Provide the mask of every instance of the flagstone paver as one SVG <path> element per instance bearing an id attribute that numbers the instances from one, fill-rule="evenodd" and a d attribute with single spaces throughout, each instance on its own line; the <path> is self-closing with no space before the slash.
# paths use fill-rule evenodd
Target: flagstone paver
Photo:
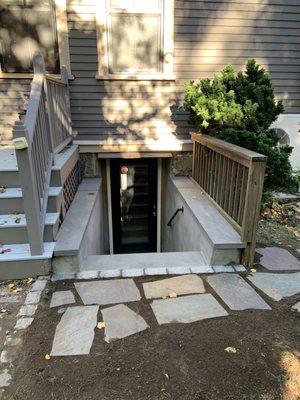
<path id="1" fill-rule="evenodd" d="M 299 312 L 300 314 L 300 301 L 296 303 L 292 308 L 293 310 Z"/>
<path id="2" fill-rule="evenodd" d="M 50 304 L 50 308 L 57 307 L 64 305 L 71 304 L 75 303 L 75 299 L 74 295 L 71 290 L 68 290 L 64 291 L 58 291 L 53 293 Z"/>
<path id="3" fill-rule="evenodd" d="M 29 304 L 27 305 L 23 305 L 20 309 L 17 315 L 18 316 L 23 316 L 32 317 L 35 313 L 37 309 L 38 305 L 39 304 Z"/>
<path id="4" fill-rule="evenodd" d="M 8 369 L 4 369 L 1 373 L 0 371 L 0 387 L 5 387 L 9 386 L 11 378 L 11 376 Z"/>
<path id="5" fill-rule="evenodd" d="M 43 291 L 45 288 L 47 284 L 47 280 L 42 280 L 38 279 L 37 282 L 36 280 L 32 286 L 31 292 L 32 290 L 32 292 L 39 291 Z"/>
<path id="6" fill-rule="evenodd" d="M 295 295 L 295 294 L 300 293 L 300 272 L 296 273 L 284 273 L 280 274 L 268 273 L 256 273 L 252 276 L 247 277 L 254 285 L 260 289 L 270 297 L 275 300 L 279 301 L 283 298 Z"/>
<path id="7" fill-rule="evenodd" d="M 96 281 L 75 283 L 74 285 L 84 304 L 95 304 L 104 305 L 111 304 L 124 303 L 134 301 L 139 301 L 141 298 L 140 292 L 132 279 L 115 279 L 117 280 L 103 281 Z"/>
<path id="8" fill-rule="evenodd" d="M 154 298 L 167 297 L 172 293 L 176 293 L 178 295 L 204 293 L 205 290 L 202 279 L 196 275 L 185 275 L 156 281 L 151 282 L 143 283 L 143 287 L 146 298 L 150 299 Z"/>
<path id="9" fill-rule="evenodd" d="M 151 306 L 157 320 L 158 324 L 177 323 L 188 323 L 210 318 L 220 317 L 229 315 L 226 311 L 211 294 L 200 294 L 198 295 L 192 295 L 180 297 L 174 299 L 154 300 Z"/>
<path id="10" fill-rule="evenodd" d="M 99 306 L 76 306 L 74 307 L 69 307 L 63 315 L 58 325 L 57 325 L 53 342 L 51 353 L 49 353 L 53 356 L 82 355 L 88 355 L 94 339 L 94 329 L 97 324 L 97 315 Z"/>
<path id="11" fill-rule="evenodd" d="M 107 308 L 101 311 L 103 316 L 103 319 L 105 323 L 105 341 L 109 343 L 110 342 L 119 339 L 124 338 L 142 331 L 150 327 L 149 326 L 142 317 L 123 304 L 120 304 L 115 306 Z"/>
<path id="12" fill-rule="evenodd" d="M 18 319 L 14 328 L 16 330 L 20 330 L 27 329 L 32 323 L 34 319 L 35 318 L 29 317 L 24 317 L 26 318 L 22 318 Z"/>
<path id="13" fill-rule="evenodd" d="M 225 273 L 207 277 L 207 281 L 210 285 L 222 299 L 227 305 L 230 309 L 234 310 L 257 309 L 265 309 L 269 310 L 271 309 L 268 305 L 256 292 L 243 278 L 236 274 L 229 274 Z"/>
<path id="14" fill-rule="evenodd" d="M 300 270 L 300 261 L 285 249 L 276 247 L 268 247 L 256 249 L 256 252 L 262 256 L 260 260 L 260 264 L 269 270 L 277 271 Z"/>

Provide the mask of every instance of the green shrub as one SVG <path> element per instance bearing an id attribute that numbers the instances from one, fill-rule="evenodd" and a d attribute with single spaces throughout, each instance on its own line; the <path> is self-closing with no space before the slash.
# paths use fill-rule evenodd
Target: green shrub
<path id="1" fill-rule="evenodd" d="M 278 135 L 270 126 L 284 110 L 282 101 L 275 102 L 273 86 L 268 73 L 253 60 L 249 60 L 246 66 L 246 71 L 235 73 L 233 68 L 230 64 L 219 74 L 215 75 L 213 79 L 203 79 L 198 83 L 190 82 L 185 85 L 185 108 L 190 114 L 189 122 L 203 133 L 214 136 L 229 142 L 263 154 L 268 157 L 266 171 L 265 188 L 275 190 L 297 191 L 296 179 L 292 175 L 292 168 L 289 161 L 289 157 L 292 151 L 291 146 L 278 147 Z"/>

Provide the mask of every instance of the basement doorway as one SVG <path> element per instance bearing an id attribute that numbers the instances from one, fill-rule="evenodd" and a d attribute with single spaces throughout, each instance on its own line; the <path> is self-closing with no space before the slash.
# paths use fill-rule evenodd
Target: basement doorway
<path id="1" fill-rule="evenodd" d="M 133 159 L 127 159 L 110 159 L 111 204 L 113 239 L 113 254 L 130 253 L 153 252 L 157 252 L 157 230 L 158 208 L 158 160 L 149 158 Z"/>

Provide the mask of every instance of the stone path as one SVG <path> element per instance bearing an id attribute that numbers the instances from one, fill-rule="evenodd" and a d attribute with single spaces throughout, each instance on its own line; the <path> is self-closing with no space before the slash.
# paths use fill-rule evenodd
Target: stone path
<path id="1" fill-rule="evenodd" d="M 257 287 L 263 291 L 268 296 L 277 301 L 281 300 L 283 298 L 292 296 L 300 292 L 300 272 L 296 273 L 283 273 L 279 274 L 271 273 L 255 273 L 254 275 L 247 278 Z"/>
<path id="2" fill-rule="evenodd" d="M 159 325 L 174 323 L 190 323 L 211 318 L 225 317 L 229 315 L 230 310 L 241 311 L 249 309 L 264 310 L 268 311 L 272 309 L 267 302 L 269 297 L 277 301 L 300 292 L 300 273 L 263 273 L 259 272 L 245 277 L 238 274 L 244 272 L 244 267 L 236 268 L 231 267 L 215 266 L 213 275 L 211 270 L 204 281 L 199 275 L 189 274 L 142 283 L 145 298 L 148 302 Z M 56 329 L 51 355 L 55 356 L 78 355 L 89 354 L 93 342 L 95 327 L 104 328 L 104 339 L 107 343 L 133 335 L 151 328 L 141 316 L 124 303 L 137 302 L 141 300 L 141 294 L 133 279 L 113 279 L 75 282 L 74 286 L 85 306 L 76 306 L 73 290 L 55 292 L 52 297 L 50 307 L 56 307 L 70 304 L 68 308 L 60 310 L 63 315 Z M 278 271 L 291 270 L 298 270 L 299 262 L 290 253 L 277 248 L 257 249 L 262 256 L 261 262 L 267 268 Z M 268 296 L 267 301 L 258 294 L 251 284 L 258 288 Z M 32 292 L 28 297 L 27 302 L 29 307 L 32 300 L 37 300 Z M 300 311 L 300 301 L 292 307 L 295 312 Z M 100 309 L 103 321 L 100 319 L 99 306 L 111 305 Z M 211 287 L 215 292 L 209 293 Z M 97 324 L 97 315 L 100 320 Z M 81 278 L 87 279 L 88 275 Z M 188 268 L 184 269 L 189 272 Z"/>
<path id="3" fill-rule="evenodd" d="M 117 280 L 103 281 L 96 281 L 75 283 L 75 287 L 82 300 L 84 304 L 88 305 L 93 304 L 104 305 L 130 302 L 135 301 L 139 301 L 141 298 L 139 291 L 132 279 L 115 279 Z"/>
<path id="4" fill-rule="evenodd" d="M 80 355 L 88 355 L 94 339 L 94 329 L 97 324 L 97 314 L 100 306 L 77 306 L 68 308 L 62 316 L 61 320 L 56 328 L 51 354 L 53 356 Z"/>
<path id="5" fill-rule="evenodd" d="M 149 328 L 149 326 L 142 317 L 123 304 L 120 304 L 115 306 L 107 308 L 101 311 L 105 325 L 105 341 L 109 343 L 110 342 L 119 339 L 124 338 Z"/>
<path id="6" fill-rule="evenodd" d="M 215 299 L 211 294 L 204 294 L 200 295 L 193 295 L 181 297 L 173 299 L 158 300 L 154 300 L 151 307 L 159 324 L 176 323 L 189 323 L 209 318 L 219 317 L 229 315 L 226 311 Z"/>
<path id="7" fill-rule="evenodd" d="M 300 270 L 300 261 L 286 250 L 282 248 L 274 247 L 268 247 L 256 249 L 256 252 L 262 256 L 259 262 L 264 267 L 269 270 L 276 271 L 287 271 Z"/>
<path id="8" fill-rule="evenodd" d="M 143 283 L 143 288 L 145 295 L 146 299 L 161 298 L 168 297 L 173 294 L 180 295 L 191 294 L 204 293 L 205 291 L 202 279 L 196 275 L 186 275 L 182 276 L 151 282 Z"/>
<path id="9" fill-rule="evenodd" d="M 210 285 L 222 299 L 227 305 L 230 309 L 235 310 L 257 309 L 261 309 L 270 310 L 270 307 L 244 279 L 238 275 L 234 274 L 220 274 L 218 275 L 209 276 L 207 280 Z"/>

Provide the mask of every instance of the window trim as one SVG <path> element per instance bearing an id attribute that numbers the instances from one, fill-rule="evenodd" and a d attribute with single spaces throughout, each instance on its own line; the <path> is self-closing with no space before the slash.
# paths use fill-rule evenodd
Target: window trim
<path id="1" fill-rule="evenodd" d="M 97 40 L 98 70 L 96 75 L 96 79 L 103 80 L 176 80 L 173 71 L 174 25 L 174 0 L 163 0 L 163 9 L 162 16 L 163 20 L 162 27 L 162 47 L 163 53 L 162 68 L 162 72 L 156 73 L 138 73 L 134 74 L 118 73 L 109 73 L 109 47 L 108 43 L 109 37 L 109 28 L 107 19 L 108 15 L 108 0 L 98 0 L 96 8 L 96 20 Z"/>

